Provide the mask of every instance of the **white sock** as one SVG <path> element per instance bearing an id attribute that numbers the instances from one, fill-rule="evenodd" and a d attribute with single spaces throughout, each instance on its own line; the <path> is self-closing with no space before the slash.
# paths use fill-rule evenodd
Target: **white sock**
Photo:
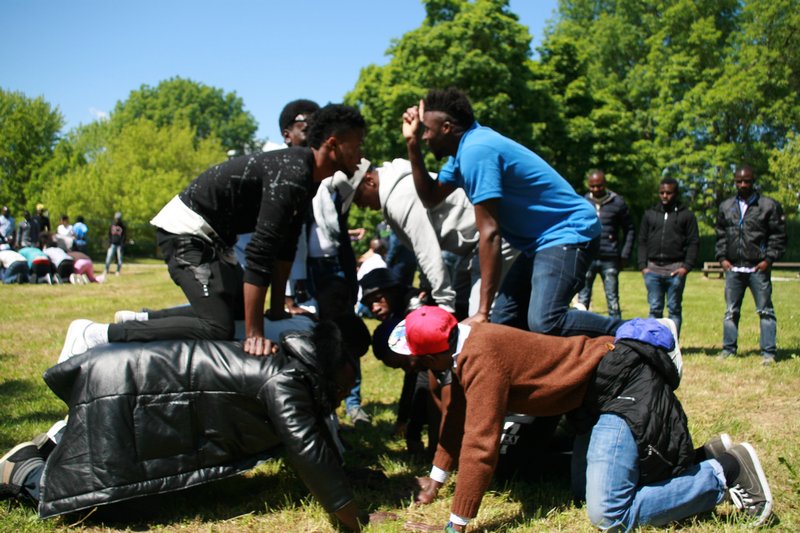
<path id="1" fill-rule="evenodd" d="M 136 312 L 136 316 L 135 320 L 138 321 L 145 321 L 149 320 L 149 316 L 148 312 Z"/>
<path id="2" fill-rule="evenodd" d="M 89 324 L 84 331 L 84 339 L 87 345 L 87 348 L 91 348 L 102 344 L 106 344 L 109 342 L 108 337 L 109 324 L 93 323 Z"/>

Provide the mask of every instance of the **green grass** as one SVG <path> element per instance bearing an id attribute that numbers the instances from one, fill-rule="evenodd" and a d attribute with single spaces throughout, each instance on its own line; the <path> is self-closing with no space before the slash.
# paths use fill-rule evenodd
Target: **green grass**
<path id="1" fill-rule="evenodd" d="M 684 295 L 683 351 L 685 360 L 683 385 L 678 391 L 688 415 L 696 444 L 724 430 L 738 440 L 747 440 L 757 448 L 770 481 L 778 519 L 773 530 L 800 531 L 800 331 L 799 327 L 800 282 L 793 273 L 777 274 L 774 286 L 774 301 L 778 317 L 779 364 L 762 368 L 758 350 L 758 322 L 750 295 L 746 298 L 740 330 L 740 357 L 719 361 L 713 356 L 721 349 L 721 321 L 724 309 L 723 282 L 691 274 Z M 126 265 L 123 276 L 111 276 L 106 284 L 85 286 L 0 286 L 0 449 L 5 450 L 43 430 L 67 412 L 64 405 L 45 386 L 40 376 L 57 358 L 68 323 L 79 316 L 107 322 L 116 310 L 174 305 L 184 301 L 181 291 L 172 284 L 162 264 Z M 85 513 L 40 522 L 31 506 L 15 501 L 0 501 L 0 531 L 54 531 L 73 526 L 89 531 L 141 530 L 172 531 L 334 531 L 325 513 L 282 461 L 273 461 L 243 476 L 178 493 L 101 509 L 87 517 Z M 397 517 L 369 527 L 370 531 L 401 532 L 407 523 L 427 524 L 439 530 L 447 520 L 453 482 L 443 488 L 443 498 L 427 508 L 412 506 L 414 476 L 427 474 L 429 463 L 406 455 L 402 440 L 390 435 L 403 375 L 382 365 L 368 354 L 363 360 L 365 407 L 375 420 L 371 428 L 355 430 L 344 421 L 346 439 L 354 446 L 347 459 L 351 467 L 368 467 L 384 473 L 386 479 L 359 478 L 354 484 L 360 505 L 370 511 L 391 512 Z M 486 495 L 473 531 L 593 531 L 583 509 L 571 503 L 566 480 L 557 479 L 544 483 L 496 485 Z M 688 531 L 725 531 L 746 529 L 730 506 L 722 505 L 713 513 L 671 527 Z M 624 317 L 647 315 L 646 295 L 640 273 L 623 272 L 620 282 Z M 606 311 L 599 279 L 594 290 L 596 310 Z"/>

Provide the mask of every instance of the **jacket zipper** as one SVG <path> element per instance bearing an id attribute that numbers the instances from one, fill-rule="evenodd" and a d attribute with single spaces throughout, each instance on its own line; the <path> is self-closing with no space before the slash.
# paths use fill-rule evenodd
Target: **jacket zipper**
<path id="1" fill-rule="evenodd" d="M 665 458 L 652 444 L 648 444 L 647 451 L 647 455 L 650 456 L 655 455 L 661 459 L 665 463 L 671 467 L 674 467 L 674 464 Z"/>

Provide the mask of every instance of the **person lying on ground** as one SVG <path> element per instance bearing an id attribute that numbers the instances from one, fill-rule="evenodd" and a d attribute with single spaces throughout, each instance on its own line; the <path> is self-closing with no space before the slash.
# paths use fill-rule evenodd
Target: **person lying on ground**
<path id="1" fill-rule="evenodd" d="M 288 463 L 327 511 L 334 514 L 348 529 L 359 531 L 358 510 L 335 445 L 329 416 L 354 384 L 354 361 L 335 323 L 322 322 L 311 332 L 286 333 L 272 357 L 254 358 L 243 352 L 239 344 L 221 341 L 168 341 L 101 345 L 50 369 L 43 375 L 47 384 L 69 407 L 68 419 L 48 433 L 15 447 L 0 460 L 1 497 L 29 497 L 38 503 L 39 517 L 45 518 L 129 499 L 179 490 L 241 473 L 283 450 Z"/>

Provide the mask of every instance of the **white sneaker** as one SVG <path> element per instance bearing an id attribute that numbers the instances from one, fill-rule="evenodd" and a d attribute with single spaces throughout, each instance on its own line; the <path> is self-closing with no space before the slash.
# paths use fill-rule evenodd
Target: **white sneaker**
<path id="1" fill-rule="evenodd" d="M 70 325 L 67 332 L 64 344 L 57 363 L 63 362 L 74 356 L 85 352 L 91 347 L 85 337 L 86 329 L 94 323 L 87 319 L 79 319 L 73 321 Z"/>
<path id="2" fill-rule="evenodd" d="M 680 348 L 677 329 L 675 322 L 669 318 L 658 318 L 656 321 L 667 327 L 670 331 L 674 340 L 674 349 L 667 353 L 673 362 L 677 369 L 680 378 L 682 376 L 682 354 Z"/>
<path id="3" fill-rule="evenodd" d="M 81 279 L 84 285 L 85 284 L 90 284 L 90 282 L 89 278 L 87 274 L 81 274 Z"/>

